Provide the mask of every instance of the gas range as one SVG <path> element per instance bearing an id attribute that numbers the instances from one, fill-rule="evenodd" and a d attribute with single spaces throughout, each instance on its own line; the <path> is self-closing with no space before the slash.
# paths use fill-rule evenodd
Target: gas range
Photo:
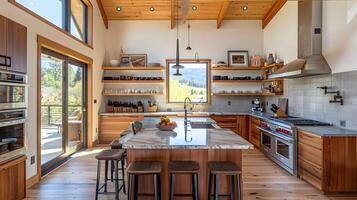
<path id="1" fill-rule="evenodd" d="M 303 118 L 295 117 L 287 116 L 289 117 L 271 117 L 270 119 L 278 122 L 287 124 L 291 126 L 331 126 L 331 124 L 317 121 L 316 120 L 312 120 Z"/>

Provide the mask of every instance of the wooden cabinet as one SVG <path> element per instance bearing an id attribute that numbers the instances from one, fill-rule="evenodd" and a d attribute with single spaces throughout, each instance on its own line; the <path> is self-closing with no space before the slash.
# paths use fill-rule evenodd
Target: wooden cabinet
<path id="1" fill-rule="evenodd" d="M 13 21 L 2 16 L 0 16 L 0 54 L 2 58 L 0 58 L 1 68 L 17 72 L 23 73 L 27 73 L 27 28 Z M 7 57 L 6 63 L 3 63 L 2 59 L 4 56 Z"/>
<path id="2" fill-rule="evenodd" d="M 249 137 L 249 141 L 254 145 L 259 148 L 260 148 L 260 135 L 261 137 L 259 129 L 256 127 L 260 125 L 260 121 L 259 119 L 254 117 L 250 117 Z"/>
<path id="3" fill-rule="evenodd" d="M 234 132 L 238 134 L 242 137 L 248 140 L 248 117 L 244 115 L 211 115 L 210 117 L 218 123 L 216 124 L 222 128 L 226 128 L 230 129 Z"/>
<path id="4" fill-rule="evenodd" d="M 100 130 L 99 135 L 99 143 L 102 144 L 108 144 L 115 139 L 118 139 L 121 133 L 122 132 L 126 130 L 130 130 L 129 127 L 131 122 L 138 120 L 143 120 L 144 117 L 141 115 L 137 115 L 133 116 L 100 116 L 99 121 Z"/>
<path id="5" fill-rule="evenodd" d="M 3 200 L 20 200 L 26 197 L 26 175 L 25 171 L 26 163 L 25 165 L 26 157 L 24 156 L 22 157 L 17 159 L 0 165 L 0 199 Z"/>
<path id="6" fill-rule="evenodd" d="M 304 131 L 298 130 L 298 173 L 300 178 L 326 193 L 353 192 L 357 192 L 357 137 L 337 137 L 335 136 L 323 137 Z"/>

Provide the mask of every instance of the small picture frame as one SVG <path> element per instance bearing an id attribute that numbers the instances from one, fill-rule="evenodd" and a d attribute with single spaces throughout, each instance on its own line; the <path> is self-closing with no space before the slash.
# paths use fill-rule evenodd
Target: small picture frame
<path id="1" fill-rule="evenodd" d="M 248 51 L 244 50 L 237 50 L 233 51 L 228 51 L 228 66 L 231 67 L 249 67 L 249 55 Z"/>
<path id="2" fill-rule="evenodd" d="M 139 67 L 146 67 L 147 65 L 147 54 L 121 54 L 121 66 Z"/>

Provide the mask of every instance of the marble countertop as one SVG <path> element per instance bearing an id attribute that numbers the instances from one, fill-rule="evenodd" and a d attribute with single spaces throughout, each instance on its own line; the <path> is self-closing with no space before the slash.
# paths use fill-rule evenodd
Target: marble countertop
<path id="1" fill-rule="evenodd" d="M 357 136 L 357 131 L 343 128 L 335 126 L 298 126 L 297 128 L 300 130 L 306 131 L 320 136 Z M 248 112 L 193 112 L 193 114 L 189 114 L 189 116 L 200 116 L 204 117 L 216 114 L 217 115 L 248 115 L 256 117 L 260 119 L 267 119 L 273 116 L 272 114 L 255 112 L 256 113 Z M 156 117 L 166 115 L 172 115 L 183 116 L 185 112 L 157 112 L 155 113 L 100 113 L 100 115 L 111 116 L 122 116 L 139 115 L 143 115 L 147 117 Z"/>
<path id="2" fill-rule="evenodd" d="M 160 131 L 154 126 L 159 122 L 159 118 L 146 118 L 143 122 L 143 129 L 135 135 L 131 133 L 122 138 L 121 141 L 124 149 L 254 149 L 253 145 L 235 133 L 228 129 L 222 129 L 218 127 L 217 129 L 193 129 L 190 125 L 184 126 L 184 118 L 175 118 L 171 120 L 176 122 L 178 126 L 174 131 Z M 215 123 L 211 118 L 189 118 L 190 122 L 211 123 Z"/>

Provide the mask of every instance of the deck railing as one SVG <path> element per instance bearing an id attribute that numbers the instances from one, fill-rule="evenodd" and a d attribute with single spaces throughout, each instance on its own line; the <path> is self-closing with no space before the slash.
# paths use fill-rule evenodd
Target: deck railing
<path id="1" fill-rule="evenodd" d="M 48 126 L 52 125 L 56 123 L 60 123 L 62 120 L 63 106 L 61 105 L 41 105 L 41 125 L 44 126 Z M 81 115 L 77 115 L 77 112 L 82 113 L 82 106 L 80 105 L 68 105 L 68 112 L 69 118 L 72 117 L 76 117 Z"/>

